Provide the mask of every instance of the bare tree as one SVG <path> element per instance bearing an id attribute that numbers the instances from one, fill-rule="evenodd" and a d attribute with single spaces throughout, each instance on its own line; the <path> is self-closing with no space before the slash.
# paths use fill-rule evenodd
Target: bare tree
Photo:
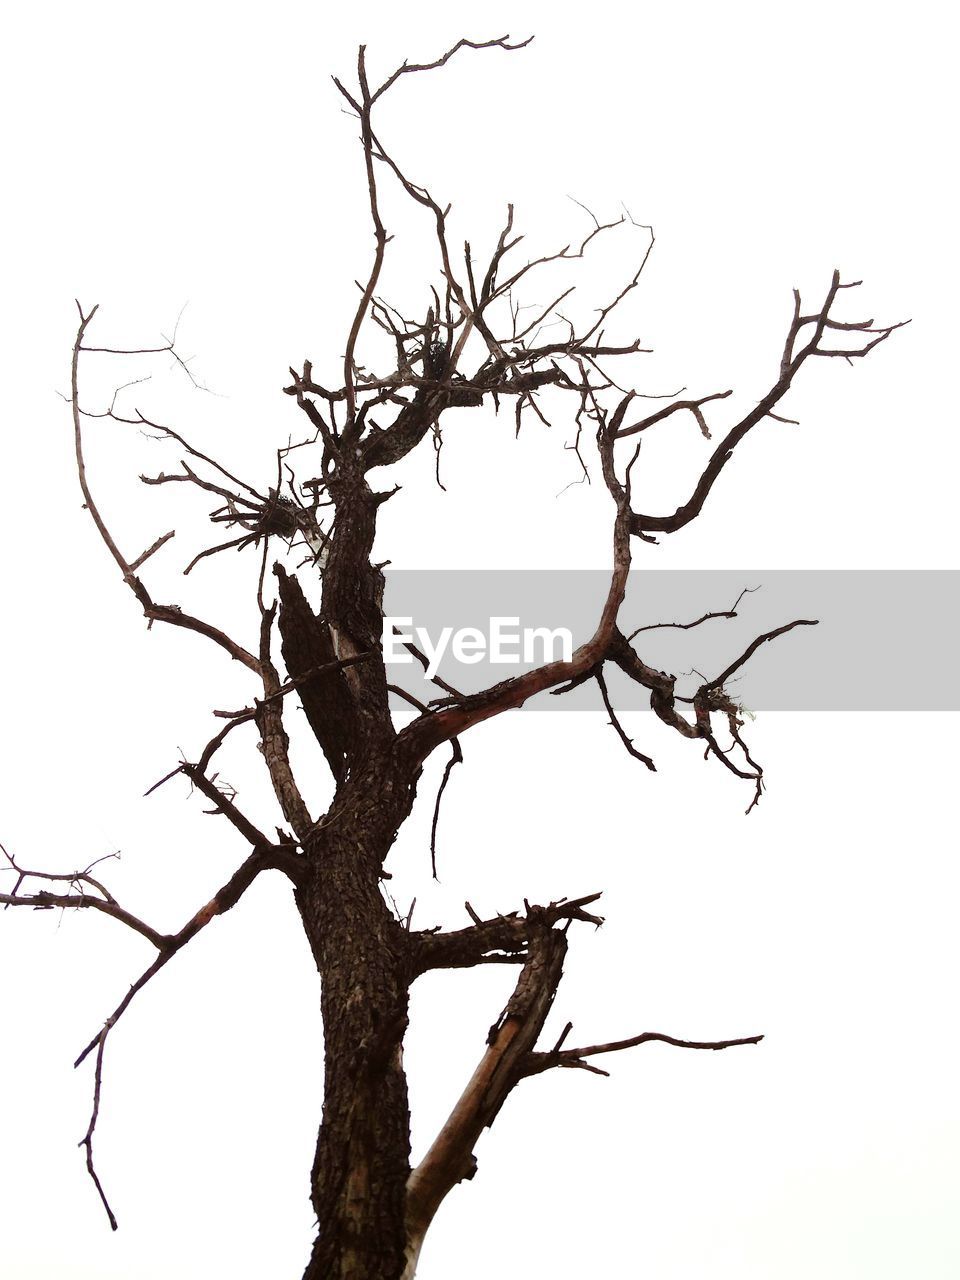
<path id="1" fill-rule="evenodd" d="M 655 237 L 626 214 L 611 221 L 591 220 L 580 242 L 522 260 L 511 206 L 489 257 L 451 243 L 447 208 L 401 166 L 380 131 L 380 102 L 402 78 L 438 70 L 463 49 L 513 51 L 524 47 L 505 37 L 483 42 L 461 40 L 432 63 L 405 63 L 380 83 L 371 82 L 361 46 L 355 83 L 334 82 L 359 127 L 374 248 L 345 337 L 341 381 L 327 387 L 307 360 L 285 388 L 309 424 L 303 437 L 277 451 L 275 473 L 254 487 L 171 428 L 140 411 L 89 410 L 80 395 L 81 372 L 89 358 L 167 353 L 181 361 L 175 335 L 158 348 L 122 348 L 93 338 L 97 307 L 79 310 L 70 389 L 78 473 L 85 506 L 147 621 L 191 630 L 247 669 L 255 681 L 246 707 L 213 713 L 224 722 L 207 743 L 156 785 L 182 775 L 250 849 L 234 876 L 177 931 L 165 932 L 130 913 L 112 896 L 95 864 L 70 874 L 29 869 L 4 849 L 14 884 L 0 898 L 7 906 L 93 909 L 139 933 L 157 952 L 76 1059 L 93 1061 L 93 1105 L 82 1147 L 112 1227 L 117 1224 L 92 1160 L 105 1050 L 115 1027 L 138 993 L 216 917 L 231 909 L 263 871 L 285 875 L 321 977 L 325 1062 L 323 1117 L 310 1181 L 318 1231 L 306 1279 L 413 1277 L 424 1236 L 449 1190 L 476 1171 L 474 1146 L 520 1081 L 558 1067 L 606 1074 L 596 1058 L 656 1040 L 691 1050 L 757 1044 L 759 1035 L 704 1042 L 648 1031 L 596 1044 L 569 1045 L 570 1024 L 552 1046 L 538 1042 L 560 982 L 572 924 L 603 922 L 592 909 L 600 893 L 582 893 L 483 920 L 468 903 L 466 927 L 415 929 L 384 888 L 384 860 L 413 805 L 423 764 L 438 749 L 449 751 L 432 823 L 434 842 L 441 796 L 468 729 L 542 693 L 562 694 L 591 680 L 624 748 L 650 771 L 655 761 L 634 745 L 619 720 L 604 675 L 609 663 L 644 689 L 657 718 L 749 786 L 747 813 L 761 800 L 764 774 L 743 736 L 744 719 L 729 683 L 760 646 L 814 619 L 794 619 L 755 638 L 739 657 L 683 698 L 674 677 L 643 660 L 644 627 L 627 636 L 619 623 L 634 538 L 651 543 L 697 519 L 740 441 L 765 419 L 786 420 L 782 403 L 807 360 L 862 358 L 899 327 L 835 314 L 851 283 L 834 272 L 822 301 L 810 306 L 794 291 L 779 367 L 750 411 L 726 425 L 685 503 L 661 515 L 636 509 L 630 485 L 645 433 L 686 414 L 709 439 L 731 390 L 672 397 L 651 412 L 636 384 L 641 341 L 614 333 L 622 303 L 638 285 Z M 606 599 L 590 638 L 571 654 L 467 695 L 435 676 L 440 695 L 428 702 L 389 684 L 383 644 L 383 567 L 371 559 L 379 509 L 397 490 L 377 488 L 377 472 L 424 446 L 437 452 L 437 481 L 449 409 L 510 406 L 517 432 L 526 419 L 567 414 L 583 473 L 597 466 L 612 519 L 612 566 Z M 157 600 L 145 581 L 144 566 L 174 535 L 167 532 L 132 558 L 104 521 L 88 476 L 83 451 L 84 419 L 100 416 L 153 432 L 179 446 L 179 470 L 140 478 L 148 485 L 185 485 L 213 496 L 212 522 L 232 536 L 192 555 L 184 571 L 228 548 L 255 548 L 259 635 L 243 644 L 209 621 Z M 411 984 L 428 971 L 515 964 L 518 978 L 502 1014 L 486 1034 L 475 1071 L 420 1164 L 410 1169 L 410 1118 L 402 1053 Z M 416 314 L 384 298 L 380 281 L 392 238 L 383 217 L 382 184 L 393 184 L 431 226 L 440 265 Z M 641 245 L 613 296 L 584 325 L 567 318 L 574 286 L 563 286 L 546 307 L 523 302 L 530 279 L 588 256 L 595 243 L 620 232 Z M 216 772 L 216 755 L 229 734 L 253 723 L 282 819 L 272 835 L 254 822 Z M 312 813 L 291 764 L 283 714 L 298 699 L 333 778 L 332 798 L 324 814 Z M 726 610 L 663 625 L 687 629 L 736 615 L 739 600 Z M 415 706 L 416 715 L 397 728 L 390 693 Z M 314 583 L 320 586 L 319 613 L 308 601 Z"/>

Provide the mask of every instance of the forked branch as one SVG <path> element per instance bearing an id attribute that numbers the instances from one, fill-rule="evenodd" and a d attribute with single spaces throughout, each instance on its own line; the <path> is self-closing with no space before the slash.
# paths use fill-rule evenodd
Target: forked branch
<path id="1" fill-rule="evenodd" d="M 802 315 L 800 294 L 794 291 L 794 314 L 789 328 L 777 380 L 756 406 L 727 431 L 708 462 L 689 500 L 668 517 L 634 513 L 630 532 L 646 540 L 658 532 L 676 532 L 698 516 L 716 481 L 744 437 L 766 417 L 779 417 L 773 411 L 789 390 L 799 370 L 810 356 L 851 358 L 864 356 L 909 321 L 874 328 L 872 320 L 861 322 L 839 322 L 832 317 L 831 309 L 841 289 L 856 287 L 860 283 L 842 284 L 839 271 L 835 272 L 821 308 L 814 314 Z M 618 439 L 644 430 L 667 417 L 676 409 L 689 408 L 695 412 L 705 434 L 709 434 L 701 410 L 708 401 L 726 398 L 731 392 L 724 392 L 695 401 L 682 401 L 618 432 Z M 828 349 L 820 345 L 827 328 L 868 336 L 863 343 L 842 349 Z M 804 332 L 808 327 L 812 330 L 807 338 Z"/>
<path id="2" fill-rule="evenodd" d="M 171 936 L 162 934 L 120 905 L 99 879 L 90 874 L 96 862 L 81 871 L 69 873 L 53 873 L 22 868 L 1 843 L 0 850 L 10 866 L 6 869 L 15 873 L 17 877 L 12 892 L 0 893 L 0 902 L 6 907 L 26 907 L 36 910 L 63 909 L 91 909 L 113 918 L 139 934 L 160 950 L 169 944 Z M 77 891 L 72 893 L 61 893 L 46 889 L 39 889 L 29 893 L 20 892 L 22 885 L 29 880 L 35 880 L 65 884 Z"/>
<path id="3" fill-rule="evenodd" d="M 458 1182 L 472 1177 L 477 1169 L 473 1149 L 484 1128 L 492 1123 L 517 1081 L 522 1078 L 528 1054 L 532 1051 L 553 1001 L 561 976 L 567 941 L 565 931 L 545 926 L 532 929 L 526 958 L 514 991 L 501 1015 L 488 1032 L 487 1047 L 461 1097 L 422 1161 L 411 1173 L 407 1186 L 407 1277 L 413 1275 L 424 1236 L 443 1199 Z"/>
<path id="4" fill-rule="evenodd" d="M 276 845 L 253 852 L 224 885 L 177 933 L 170 935 L 155 934 L 156 958 L 132 985 L 98 1032 L 77 1057 L 74 1066 L 79 1067 L 91 1053 L 95 1051 L 93 1105 L 87 1130 L 80 1144 L 85 1149 L 87 1169 L 95 1185 L 113 1230 L 117 1230 L 117 1222 L 94 1166 L 93 1153 L 93 1139 L 100 1110 L 104 1053 L 108 1036 L 137 995 L 168 962 L 214 919 L 232 909 L 261 872 L 270 869 L 280 869 L 296 884 L 302 872 L 298 861 L 290 851 Z"/>
<path id="5" fill-rule="evenodd" d="M 689 1041 L 654 1032 L 575 1049 L 562 1048 L 571 1027 L 569 1023 L 551 1051 L 538 1051 L 535 1047 L 561 980 L 570 920 L 585 919 L 599 925 L 603 919 L 583 910 L 601 895 L 595 894 L 542 907 L 526 905 L 526 911 L 483 921 L 476 918 L 472 927 L 449 934 L 419 934 L 420 968 L 455 967 L 501 959 L 524 964 L 514 990 L 502 1014 L 488 1032 L 486 1050 L 460 1098 L 421 1162 L 411 1173 L 407 1188 L 407 1279 L 413 1276 L 424 1235 L 444 1198 L 458 1182 L 474 1177 L 477 1165 L 473 1150 L 484 1128 L 491 1125 L 511 1092 L 521 1080 L 554 1067 L 580 1068 L 607 1075 L 587 1059 L 658 1040 L 682 1048 L 717 1050 L 760 1042 L 762 1036 L 713 1041 Z"/>
<path id="6" fill-rule="evenodd" d="M 142 564 L 149 552 L 130 562 L 124 557 L 108 528 L 91 493 L 86 471 L 83 449 L 79 395 L 79 364 L 81 353 L 88 349 L 82 343 L 88 327 L 98 310 L 98 305 L 85 314 L 79 304 L 80 322 L 73 349 L 71 369 L 71 395 L 77 472 L 85 504 L 105 545 L 121 571 L 124 580 L 142 605 L 145 616 L 151 621 L 160 621 L 190 630 L 209 638 L 236 660 L 259 674 L 259 665 L 256 658 L 221 630 L 183 611 L 176 605 L 162 605 L 155 603 L 135 570 L 135 565 Z M 97 348 L 115 354 L 127 354 L 131 353 Z"/>

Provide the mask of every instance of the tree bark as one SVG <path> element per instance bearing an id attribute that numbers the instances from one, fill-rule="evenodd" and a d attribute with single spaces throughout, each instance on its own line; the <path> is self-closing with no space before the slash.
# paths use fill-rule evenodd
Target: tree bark
<path id="1" fill-rule="evenodd" d="M 408 995 L 411 978 L 409 934 L 388 910 L 379 887 L 382 862 L 412 801 L 412 789 L 400 783 L 385 759 L 372 763 L 348 784 L 309 844 L 310 873 L 296 893 L 300 914 L 321 978 L 321 1001 L 325 1051 L 323 1112 L 312 1176 L 312 1198 L 319 1230 L 304 1280 L 399 1280 L 404 1268 L 406 1187 L 410 1171 L 409 1107 L 401 1047 L 408 1020 Z"/>

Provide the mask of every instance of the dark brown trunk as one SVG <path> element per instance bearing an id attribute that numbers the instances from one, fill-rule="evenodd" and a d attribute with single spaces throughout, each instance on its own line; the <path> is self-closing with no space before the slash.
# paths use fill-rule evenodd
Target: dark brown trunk
<path id="1" fill-rule="evenodd" d="M 404 1268 L 406 1186 L 410 1171 L 409 1109 L 402 1053 L 411 976 L 407 959 L 409 936 L 385 905 L 378 882 L 384 858 L 411 800 L 381 765 L 346 787 L 311 845 L 311 875 L 296 895 L 304 926 L 320 973 L 325 1052 L 323 1113 L 312 1177 L 312 1199 L 318 1222 L 318 1234 L 304 1280 L 399 1280 Z"/>
<path id="2" fill-rule="evenodd" d="M 410 1171 L 409 1109 L 402 1053 L 412 976 L 410 935 L 387 908 L 380 885 L 384 860 L 413 802 L 417 768 L 396 758 L 396 734 L 389 714 L 386 676 L 380 651 L 383 574 L 370 563 L 378 508 L 385 495 L 374 494 L 348 457 L 342 456 L 329 485 L 337 503 L 337 516 L 324 572 L 321 612 L 315 616 L 296 581 L 280 574 L 282 652 L 295 679 L 334 658 L 358 660 L 326 680 L 305 680 L 301 699 L 338 785 L 331 809 L 304 842 L 306 874 L 296 893 L 299 911 L 321 978 L 321 1005 L 325 1052 L 323 1113 L 312 1175 L 312 1198 L 319 1229 L 304 1280 L 400 1280 L 405 1266 L 407 1183 Z"/>

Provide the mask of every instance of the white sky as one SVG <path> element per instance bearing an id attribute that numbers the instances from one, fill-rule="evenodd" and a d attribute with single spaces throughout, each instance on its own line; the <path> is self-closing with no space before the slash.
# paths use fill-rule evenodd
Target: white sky
<path id="1" fill-rule="evenodd" d="M 189 299 L 181 340 L 216 397 L 193 392 L 162 363 L 138 402 L 267 483 L 274 451 L 300 423 L 280 389 L 288 363 L 335 361 L 369 246 L 359 154 L 328 75 L 350 76 L 360 39 L 378 68 L 434 56 L 460 35 L 537 34 L 525 53 L 476 55 L 398 91 L 382 127 L 413 175 L 453 202 L 458 234 L 489 247 L 510 199 L 533 256 L 581 232 L 584 218 L 566 196 L 656 225 L 657 246 L 629 317 L 650 346 L 643 390 L 737 388 L 744 404 L 768 387 L 797 284 L 816 302 L 835 265 L 865 285 L 845 300 L 851 316 L 915 322 L 854 369 L 832 360 L 805 370 L 786 410 L 803 425 L 758 428 L 723 478 L 700 521 L 658 548 L 637 548 L 639 567 L 953 567 L 957 448 L 953 396 L 957 208 L 952 185 L 954 44 L 938 6 L 699 4 L 635 8 L 491 3 L 480 9 L 359 3 L 333 18 L 316 5 L 114 4 L 23 6 L 7 21 L 3 76 L 7 189 L 2 337 L 5 732 L 0 743 L 0 837 L 25 865 L 69 870 L 121 848 L 108 881 L 119 898 L 161 928 L 177 928 L 244 857 L 242 843 L 175 784 L 143 802 L 142 790 L 210 736 L 210 708 L 244 705 L 250 683 L 196 636 L 147 632 L 79 504 L 64 402 L 76 297 L 102 305 L 96 332 L 106 345 L 151 345 Z M 423 1278 L 536 1275 L 732 1280 L 946 1280 L 960 1272 L 957 1225 L 958 1075 L 954 720 L 944 715 L 762 715 L 753 732 L 771 786 L 748 820 L 743 787 L 646 715 L 628 724 L 660 769 L 652 776 L 623 754 L 600 714 L 504 718 L 471 732 L 441 820 L 441 886 L 428 884 L 428 828 L 440 760 L 426 770 L 418 809 L 389 860 L 400 904 L 418 895 L 417 924 L 463 925 L 466 896 L 482 912 L 603 888 L 605 929 L 577 928 L 550 1029 L 572 1018 L 578 1043 L 656 1030 L 698 1039 L 765 1032 L 763 1046 L 708 1056 L 650 1046 L 606 1061 L 611 1080 L 563 1071 L 524 1084 L 479 1145 L 479 1176 L 452 1192 L 423 1251 Z M 21 1280 L 298 1277 L 310 1247 L 308 1175 L 320 1105 L 319 986 L 284 882 L 264 877 L 235 911 L 200 936 L 138 1000 L 109 1044 L 97 1162 L 122 1226 L 111 1236 L 74 1144 L 86 1127 L 91 1076 L 69 1064 L 150 957 L 150 949 L 109 919 L 5 912 L 0 938 L 4 982 L 0 1274 Z M 445 496 L 431 485 L 432 455 L 412 462 L 384 516 L 378 548 L 398 566 L 601 567 L 608 562 L 609 510 L 598 486 L 555 495 L 573 475 L 564 424 L 513 439 L 510 421 L 464 417 L 445 445 Z M 130 556 L 174 525 L 179 537 L 151 566 L 150 586 L 253 636 L 249 560 L 179 575 L 204 507 L 177 493 L 142 489 L 137 473 L 175 467 L 177 454 L 108 426 L 88 432 L 92 484 Z M 421 1152 L 472 1070 L 511 974 L 436 975 L 415 987 L 409 1049 L 415 1152 Z M 686 424 L 650 446 L 639 481 L 660 510 L 687 494 L 703 443 Z M 224 756 L 224 770 L 261 824 L 276 820 L 248 738 Z M 421 240 L 399 240 L 392 283 L 419 298 Z"/>

